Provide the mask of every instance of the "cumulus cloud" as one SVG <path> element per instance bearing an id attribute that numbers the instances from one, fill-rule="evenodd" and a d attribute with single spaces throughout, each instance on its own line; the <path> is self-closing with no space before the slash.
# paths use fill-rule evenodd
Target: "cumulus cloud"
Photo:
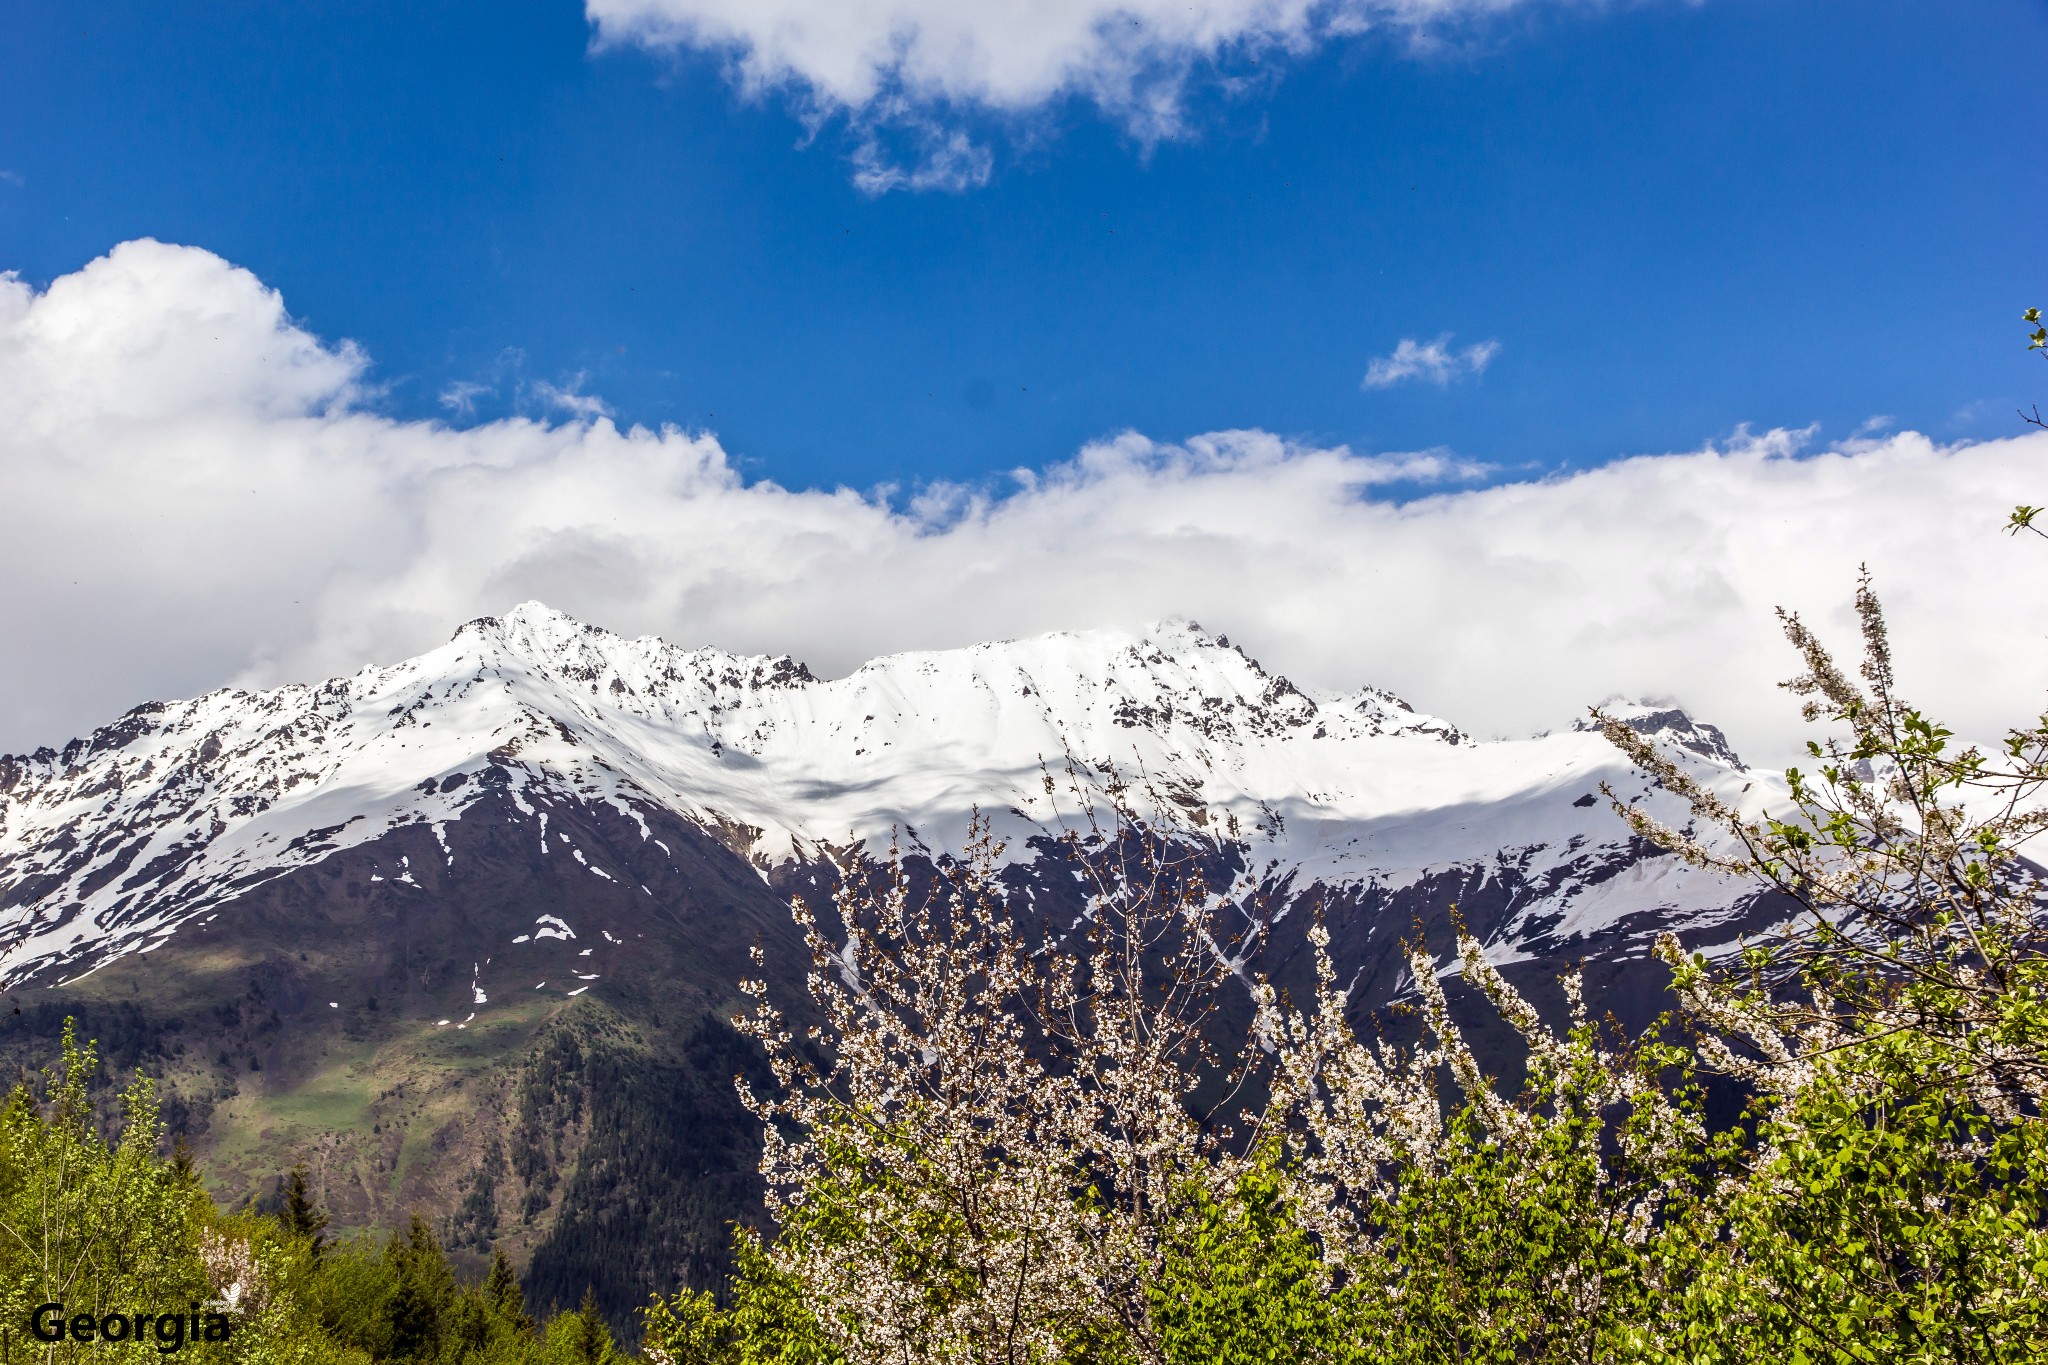
<path id="1" fill-rule="evenodd" d="M 585 0 L 599 44 L 631 44 L 659 50 L 688 49 L 721 54 L 747 92 L 788 91 L 813 125 L 843 116 L 856 133 L 856 182 L 873 193 L 895 188 L 964 188 L 986 180 L 991 158 L 956 123 L 967 112 L 1017 117 L 1065 98 L 1084 99 L 1147 144 L 1184 132 L 1188 88 L 1205 73 L 1225 88 L 1247 84 L 1245 69 L 1260 58 L 1301 54 L 1372 29 L 1389 29 L 1419 39 L 1455 24 L 1543 0 L 944 0 Z"/>
<path id="2" fill-rule="evenodd" d="M 2039 711 L 2048 582 L 2035 547 L 1995 534 L 2007 508 L 2037 498 L 2048 433 L 1951 447 L 1908 433 L 1812 451 L 1799 433 L 1774 432 L 1535 482 L 1470 488 L 1471 468 L 1442 453 L 1387 455 L 1305 445 L 1259 431 L 1218 432 L 1172 443 L 1126 432 L 991 487 L 931 487 L 902 509 L 851 490 L 798 490 L 741 478 L 714 435 L 517 418 L 464 427 L 392 420 L 367 407 L 359 351 L 309 335 L 257 279 L 204 251 L 135 241 L 41 291 L 0 278 L 0 574 L 0 751 L 64 741 L 137 702 L 223 685 L 314 679 L 431 648 L 463 621 L 535 597 L 609 628 L 750 652 L 791 652 L 831 675 L 882 652 L 1188 614 L 1304 684 L 1385 687 L 1484 735 L 1559 726 L 1614 692 L 1674 701 L 1720 723 L 1751 755 L 1783 755 L 1800 729 L 1774 682 L 1792 667 L 1770 612 L 1784 603 L 1846 643 L 1856 564 L 1867 559 L 1894 616 L 1903 671 L 1918 699 L 1967 733 Z M 1382 492 L 1435 481 L 1442 491 L 1396 504 Z"/>
<path id="3" fill-rule="evenodd" d="M 1410 338 L 1402 338 L 1392 353 L 1371 360 L 1361 386 L 1368 389 L 1381 389 L 1418 379 L 1444 388 L 1456 378 L 1481 375 L 1501 348 L 1499 340 L 1491 339 L 1455 351 L 1450 348 L 1451 334 L 1446 333 L 1425 344 Z"/>

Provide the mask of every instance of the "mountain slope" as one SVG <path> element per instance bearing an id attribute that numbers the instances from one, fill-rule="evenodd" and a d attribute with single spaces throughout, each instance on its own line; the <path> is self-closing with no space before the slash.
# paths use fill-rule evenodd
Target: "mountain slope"
<path id="1" fill-rule="evenodd" d="M 523 1258 L 538 1302 L 572 1303 L 590 1283 L 621 1324 L 650 1289 L 717 1280 L 729 1219 L 757 1216 L 756 1136 L 730 1081 L 760 1060 L 725 1023 L 757 942 L 778 999 L 795 1003 L 807 963 L 786 899 L 828 895 L 839 865 L 900 840 L 915 858 L 957 850 L 977 809 L 1005 836 L 1019 897 L 1057 923 L 1086 909 L 1054 832 L 1079 815 L 1069 783 L 1098 794 L 1121 773 L 1141 807 L 1205 838 L 1219 883 L 1259 894 L 1271 923 L 1251 966 L 1296 989 L 1305 983 L 1305 927 L 1320 915 L 1362 1015 L 1405 990 L 1404 937 L 1446 943 L 1451 908 L 1540 999 L 1564 964 L 1586 960 L 1591 991 L 1628 1018 L 1654 1010 L 1662 981 L 1644 950 L 1666 928 L 1710 951 L 1770 918 L 1769 906 L 1635 842 L 1597 794 L 1600 782 L 1637 796 L 1643 785 L 1594 732 L 1482 743 L 1382 692 L 1311 693 L 1192 624 L 1067 634 L 874 660 L 843 679 L 819 680 L 797 662 L 623 639 L 532 603 L 461 627 L 447 645 L 407 662 L 321 683 L 147 705 L 61 750 L 0 758 L 0 1053 L 39 1063 L 67 1016 L 107 1044 L 114 1066 L 161 1076 L 171 1117 L 224 1193 L 262 1195 L 294 1160 L 306 1160 L 339 1226 L 367 1229 L 423 1209 L 466 1257 L 499 1247 Z M 1630 722 L 1680 746 L 1701 778 L 1743 803 L 1776 789 L 1683 713 L 1632 707 Z"/>

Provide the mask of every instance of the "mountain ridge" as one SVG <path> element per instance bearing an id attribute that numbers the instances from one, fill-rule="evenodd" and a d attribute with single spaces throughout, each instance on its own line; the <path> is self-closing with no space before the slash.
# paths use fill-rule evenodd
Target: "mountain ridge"
<path id="1" fill-rule="evenodd" d="M 1299 884 L 1402 880 L 1503 849 L 1616 843 L 1622 833 L 1609 814 L 1545 799 L 1568 785 L 1574 802 L 1627 771 L 1595 733 L 1480 743 L 1378 688 L 1320 695 L 1299 687 L 1191 621 L 1165 621 L 1143 632 L 1098 630 L 879 657 L 840 679 L 820 680 L 795 658 L 677 647 L 650 635 L 628 640 L 533 602 L 461 625 L 446 645 L 396 665 L 262 691 L 226 688 L 185 701 L 148 703 L 61 749 L 0 758 L 0 984 L 73 971 L 159 944 L 180 925 L 267 880 L 408 823 L 444 831 L 488 786 L 501 785 L 524 810 L 528 791 L 568 792 L 630 812 L 657 805 L 708 829 L 764 869 L 804 859 L 822 845 L 870 843 L 901 832 L 926 851 L 956 848 L 977 808 L 1022 840 L 1061 818 L 1042 781 L 1046 768 L 1074 765 L 1095 785 L 1116 770 L 1190 816 L 1239 830 L 1273 874 L 1291 870 Z M 1755 785 L 1719 732 L 1673 709 L 1631 708 L 1641 724 L 1672 739 L 1722 785 Z"/>

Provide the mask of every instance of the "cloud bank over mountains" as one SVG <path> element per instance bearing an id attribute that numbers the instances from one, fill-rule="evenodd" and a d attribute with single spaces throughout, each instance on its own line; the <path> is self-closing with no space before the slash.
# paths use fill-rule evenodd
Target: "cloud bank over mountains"
<path id="1" fill-rule="evenodd" d="M 2048 435 L 1945 447 L 1913 433 L 1810 452 L 1800 434 L 1777 432 L 1536 481 L 1469 487 L 1475 469 L 1444 453 L 1368 454 L 1244 429 L 1170 441 L 1123 432 L 994 488 L 930 487 L 902 508 L 853 490 L 796 490 L 742 478 L 713 434 L 517 419 L 460 427 L 381 416 L 358 349 L 309 335 L 257 278 L 200 249 L 137 240 L 40 291 L 0 277 L 0 496 L 11 530 L 0 542 L 0 751 L 60 742 L 143 700 L 348 672 L 431 648 L 463 621 L 533 597 L 608 628 L 742 651 L 794 653 L 828 676 L 884 652 L 1187 614 L 1305 684 L 1385 686 L 1481 735 L 1558 727 L 1610 693 L 1671 699 L 1724 726 L 1747 757 L 1782 756 L 1801 732 L 1788 701 L 1770 685 L 1792 667 L 1770 613 L 1783 603 L 1851 644 L 1850 596 L 1858 562 L 1868 560 L 1898 627 L 1900 663 L 1917 699 L 1968 733 L 2039 711 L 2048 582 L 2039 549 L 1995 532 L 2013 503 L 2040 500 Z M 1443 490 L 1394 503 L 1387 486 Z"/>
<path id="2" fill-rule="evenodd" d="M 1227 90 L 1258 84 L 1260 59 L 1305 56 L 1330 43 L 1384 29 L 1422 43 L 1471 20 L 1527 7 L 1593 8 L 1599 0 L 1000 0 L 964 5 L 955 0 L 585 0 L 598 44 L 715 53 L 725 58 L 746 93 L 786 92 L 813 125 L 842 116 L 856 134 L 855 181 L 867 190 L 965 188 L 987 181 L 993 157 L 960 126 L 964 113 L 1018 117 L 1068 97 L 1085 101 L 1147 145 L 1184 133 L 1189 92 L 1199 82 Z"/>

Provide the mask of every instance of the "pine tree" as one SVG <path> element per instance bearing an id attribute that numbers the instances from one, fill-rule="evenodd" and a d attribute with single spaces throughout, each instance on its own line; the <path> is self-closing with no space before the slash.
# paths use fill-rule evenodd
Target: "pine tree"
<path id="1" fill-rule="evenodd" d="M 599 1309 L 594 1289 L 587 1287 L 578 1309 L 559 1313 L 549 1322 L 544 1354 L 549 1365 L 622 1365 L 626 1358 L 621 1355 Z"/>
<path id="2" fill-rule="evenodd" d="M 323 1233 L 329 1219 L 311 1197 L 305 1164 L 296 1163 L 284 1182 L 283 1199 L 280 1220 L 291 1235 L 306 1241 L 316 1260 L 326 1243 Z"/>
<path id="3" fill-rule="evenodd" d="M 524 1333 L 531 1333 L 535 1320 L 524 1311 L 523 1293 L 517 1273 L 502 1250 L 494 1249 L 491 1263 L 484 1285 L 484 1294 L 493 1311 Z"/>
<path id="4" fill-rule="evenodd" d="M 392 1359 L 429 1362 L 439 1354 L 443 1335 L 443 1317 L 457 1291 L 453 1276 L 436 1238 L 425 1220 L 414 1213 L 403 1233 L 395 1230 L 384 1254 L 398 1281 L 386 1308 Z"/>
<path id="5" fill-rule="evenodd" d="M 575 1314 L 577 1322 L 576 1355 L 577 1365 L 605 1365 L 616 1354 L 611 1335 L 599 1312 L 594 1287 L 586 1286 L 585 1294 Z"/>
<path id="6" fill-rule="evenodd" d="M 180 1133 L 175 1136 L 170 1159 L 170 1166 L 176 1180 L 187 1187 L 198 1187 L 201 1181 L 195 1158 L 184 1135 Z"/>

